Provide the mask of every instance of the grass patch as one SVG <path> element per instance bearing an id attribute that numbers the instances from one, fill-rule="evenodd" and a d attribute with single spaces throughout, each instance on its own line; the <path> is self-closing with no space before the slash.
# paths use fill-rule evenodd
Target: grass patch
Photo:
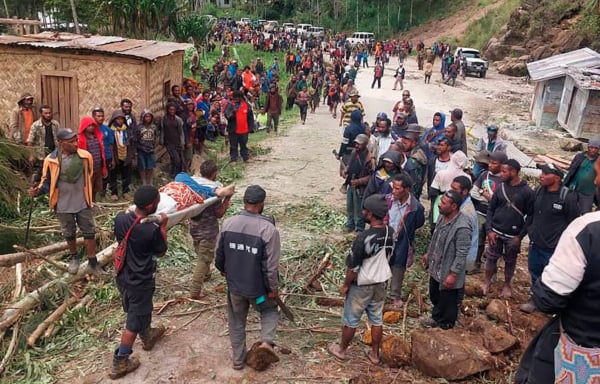
<path id="1" fill-rule="evenodd" d="M 486 46 L 491 38 L 501 30 L 503 26 L 507 23 L 513 11 L 520 5 L 521 1 L 519 0 L 506 0 L 503 4 L 487 13 L 484 17 L 471 23 L 467 29 L 464 36 L 460 40 L 460 45 L 466 47 L 472 47 L 481 50 Z"/>

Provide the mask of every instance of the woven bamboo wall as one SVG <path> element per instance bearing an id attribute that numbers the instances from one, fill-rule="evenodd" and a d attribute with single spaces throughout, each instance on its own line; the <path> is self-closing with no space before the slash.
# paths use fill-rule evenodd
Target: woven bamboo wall
<path id="1" fill-rule="evenodd" d="M 120 108 L 120 99 L 125 98 L 132 100 L 134 113 L 136 117 L 140 114 L 144 104 L 142 88 L 143 84 L 143 62 L 133 63 L 109 56 L 95 55 L 96 60 L 63 60 L 63 70 L 77 73 L 79 96 L 79 116 L 91 115 L 91 111 L 97 106 L 104 107 L 106 119 L 110 118 L 112 111 Z"/>
<path id="2" fill-rule="evenodd" d="M 168 81 L 172 85 L 181 85 L 183 77 L 183 52 L 177 52 L 171 55 L 160 58 L 155 62 L 148 63 L 148 83 L 149 107 L 155 115 L 163 115 L 165 104 L 164 85 Z"/>
<path id="3" fill-rule="evenodd" d="M 43 57 L 36 55 L 34 51 L 24 54 L 14 54 L 11 48 L 5 47 L 0 47 L 0 127 L 4 132 L 8 125 L 11 111 L 17 107 L 17 101 L 20 95 L 26 92 L 31 93 L 35 99 L 35 105 L 39 107 L 40 99 L 40 94 L 38 88 L 38 71 L 52 70 L 56 70 L 59 62 L 57 58 Z"/>

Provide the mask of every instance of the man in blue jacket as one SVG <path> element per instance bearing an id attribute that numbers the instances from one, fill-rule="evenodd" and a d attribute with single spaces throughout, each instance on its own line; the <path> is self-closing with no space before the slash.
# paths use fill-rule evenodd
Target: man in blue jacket
<path id="1" fill-rule="evenodd" d="M 406 268 L 410 266 L 414 260 L 414 243 L 416 230 L 424 225 L 425 220 L 424 209 L 423 205 L 411 194 L 412 184 L 412 180 L 408 174 L 404 173 L 400 173 L 395 176 L 392 182 L 392 192 L 386 195 L 388 210 L 386 221 L 394 230 L 394 234 L 395 242 L 394 251 L 390 260 L 392 273 L 391 284 L 391 295 L 395 307 L 401 308 L 404 304 L 401 298 L 401 291 Z"/>

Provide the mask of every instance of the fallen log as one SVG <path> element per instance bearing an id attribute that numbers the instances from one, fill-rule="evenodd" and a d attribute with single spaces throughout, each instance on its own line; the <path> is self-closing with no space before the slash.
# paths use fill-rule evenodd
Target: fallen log
<path id="1" fill-rule="evenodd" d="M 80 299 L 76 296 L 72 296 L 66 300 L 53 312 L 43 321 L 39 324 L 37 328 L 32 333 L 27 340 L 27 344 L 31 347 L 34 347 L 37 340 L 43 334 L 45 330 L 61 317 L 66 311 L 69 307 Z"/>
<path id="2" fill-rule="evenodd" d="M 0 255 L 0 267 L 11 267 L 17 264 L 25 261 L 32 256 L 27 252 L 17 252 L 10 254 Z M 66 242 L 60 242 L 58 243 L 31 250 L 42 255 L 47 256 L 68 249 L 68 246 Z M 83 244 L 83 238 L 78 238 L 76 242 L 78 246 Z"/>
<path id="3" fill-rule="evenodd" d="M 33 250 L 30 250 L 26 248 L 21 246 L 15 245 L 14 248 L 22 252 L 28 253 L 33 258 L 39 258 L 47 262 L 60 270 L 64 272 L 68 272 L 68 270 L 65 266 L 60 264 L 53 260 L 48 258 L 41 254 Z"/>
<path id="4" fill-rule="evenodd" d="M 309 287 L 313 284 L 313 282 L 319 278 L 329 263 L 328 263 L 331 253 L 327 252 L 322 259 L 317 268 L 315 272 L 310 275 L 305 284 L 303 290 L 307 292 L 309 291 Z"/>
<path id="5" fill-rule="evenodd" d="M 0 333 L 4 331 L 15 323 L 21 315 L 35 307 L 40 301 L 40 296 L 44 294 L 50 289 L 60 284 L 70 284 L 81 280 L 86 277 L 86 272 L 87 262 L 82 262 L 78 273 L 74 275 L 65 275 L 57 279 L 50 281 L 26 295 L 22 299 L 15 303 L 9 305 L 0 318 Z M 217 202 L 218 198 L 214 197 L 208 199 L 202 204 L 196 204 L 183 210 L 168 215 L 167 229 L 179 223 L 189 217 L 193 217 L 199 214 L 207 207 Z M 119 243 L 115 242 L 95 255 L 99 263 L 102 267 L 112 261 L 114 252 Z"/>

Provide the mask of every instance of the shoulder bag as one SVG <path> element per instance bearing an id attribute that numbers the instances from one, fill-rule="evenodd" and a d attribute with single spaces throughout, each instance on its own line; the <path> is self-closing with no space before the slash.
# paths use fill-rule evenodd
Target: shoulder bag
<path id="1" fill-rule="evenodd" d="M 389 234 L 389 227 L 386 225 L 386 234 L 383 246 L 372 256 L 363 260 L 362 264 L 359 269 L 357 279 L 357 285 L 361 286 L 382 283 L 390 279 L 392 275 L 387 255 L 387 249 L 386 245 Z"/>
<path id="2" fill-rule="evenodd" d="M 141 217 L 137 217 L 127 231 L 124 238 L 120 241 L 114 254 L 114 259 L 115 277 L 120 273 L 124 266 L 126 257 L 127 249 L 127 245 L 128 239 L 134 226 L 138 224 L 142 218 Z"/>

